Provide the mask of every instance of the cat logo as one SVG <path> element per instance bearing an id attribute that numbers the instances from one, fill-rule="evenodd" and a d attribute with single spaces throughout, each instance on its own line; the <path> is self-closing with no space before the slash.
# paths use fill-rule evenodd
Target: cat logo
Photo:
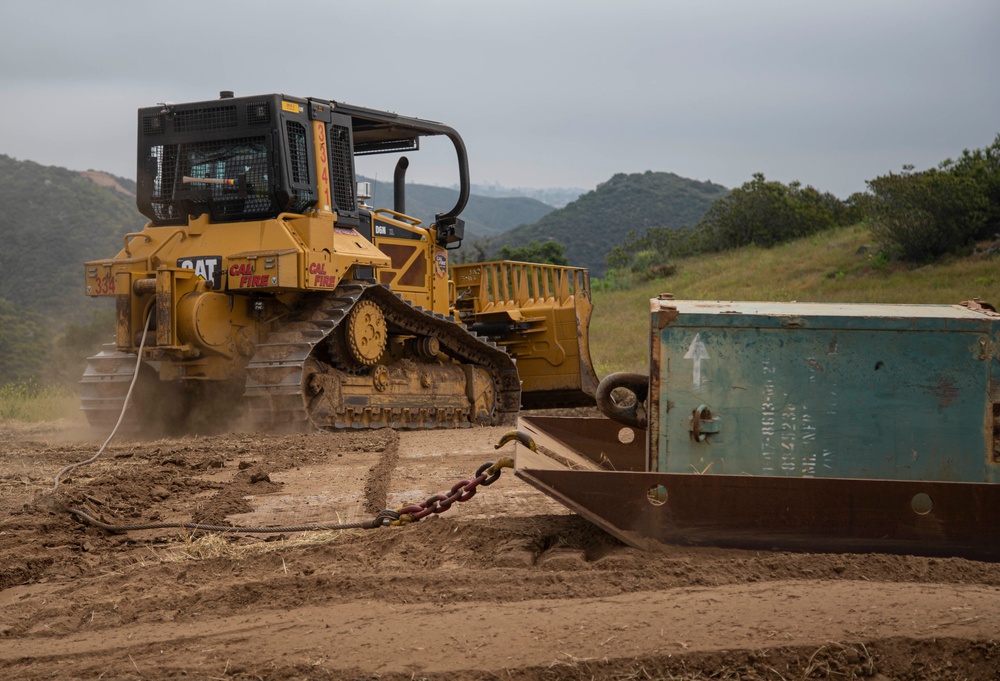
<path id="1" fill-rule="evenodd" d="M 199 257 L 178 258 L 177 267 L 194 270 L 195 274 L 206 280 L 210 289 L 217 290 L 221 288 L 223 271 L 222 266 L 222 256 L 197 256 Z"/>

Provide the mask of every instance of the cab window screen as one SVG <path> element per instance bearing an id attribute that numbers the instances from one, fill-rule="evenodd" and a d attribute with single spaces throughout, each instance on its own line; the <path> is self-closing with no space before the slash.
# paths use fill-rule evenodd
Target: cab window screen
<path id="1" fill-rule="evenodd" d="M 202 201 L 211 204 L 212 213 L 221 216 L 230 216 L 268 212 L 275 209 L 269 186 L 267 149 L 263 136 L 228 140 L 179 145 L 186 179 L 180 178 L 183 185 L 208 193 Z M 203 178 L 212 182 L 197 182 Z"/>
<path id="2" fill-rule="evenodd" d="M 350 132 L 345 126 L 331 125 L 328 132 L 330 177 L 337 210 L 344 212 L 353 212 L 357 210 L 357 200 L 355 194 L 355 182 L 352 152 L 350 145 Z"/>
<path id="3" fill-rule="evenodd" d="M 291 173 L 291 182 L 299 184 L 309 184 L 309 174 L 307 148 L 307 140 L 305 127 L 297 121 L 287 121 L 286 125 L 288 137 L 289 153 L 289 165 Z"/>

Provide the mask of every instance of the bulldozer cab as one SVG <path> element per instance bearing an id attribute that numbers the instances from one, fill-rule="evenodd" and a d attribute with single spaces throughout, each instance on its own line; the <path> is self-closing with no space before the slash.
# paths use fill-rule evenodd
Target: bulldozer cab
<path id="1" fill-rule="evenodd" d="M 213 223 L 275 218 L 283 213 L 334 212 L 339 226 L 357 228 L 363 223 L 356 190 L 354 156 L 418 150 L 421 136 L 444 135 L 452 141 L 457 154 L 460 190 L 456 205 L 436 216 L 437 241 L 446 248 L 458 248 L 465 232 L 459 216 L 469 198 L 468 161 L 464 143 L 456 131 L 443 124 L 331 101 L 297 98 L 278 94 L 236 98 L 225 92 L 219 100 L 184 104 L 165 104 L 139 110 L 138 179 L 138 207 L 156 226 L 183 225 L 191 218 L 207 213 Z"/>
<path id="2" fill-rule="evenodd" d="M 320 183 L 315 180 L 317 167 L 310 101 L 276 94 L 252 97 L 223 97 L 218 100 L 185 104 L 165 104 L 138 110 L 138 209 L 157 226 L 184 225 L 192 217 L 208 214 L 213 223 L 270 219 L 286 212 L 301 213 L 316 207 L 337 211 L 344 220 L 358 219 L 353 186 L 353 156 L 350 146 L 350 117 L 331 114 L 329 102 L 321 108 L 328 113 L 321 133 L 347 141 L 330 147 L 326 177 L 332 177 L 333 196 L 320 197 Z"/>

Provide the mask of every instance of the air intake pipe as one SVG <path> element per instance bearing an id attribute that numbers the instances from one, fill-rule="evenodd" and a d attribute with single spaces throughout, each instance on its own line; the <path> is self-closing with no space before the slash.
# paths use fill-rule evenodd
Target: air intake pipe
<path id="1" fill-rule="evenodd" d="M 405 203 L 405 177 L 409 162 L 407 157 L 404 156 L 399 158 L 395 167 L 393 182 L 393 190 L 394 194 L 393 209 L 396 213 L 406 214 Z"/>

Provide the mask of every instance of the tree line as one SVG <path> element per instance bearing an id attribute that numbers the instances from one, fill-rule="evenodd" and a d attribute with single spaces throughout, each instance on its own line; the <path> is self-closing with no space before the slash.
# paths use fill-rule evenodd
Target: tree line
<path id="1" fill-rule="evenodd" d="M 722 198 L 716 200 L 698 222 L 677 228 L 652 227 L 640 233 L 633 231 L 607 255 L 608 278 L 621 280 L 667 276 L 674 270 L 677 258 L 753 245 L 766 248 L 836 227 L 864 221 L 870 228 L 878 250 L 885 258 L 907 262 L 924 262 L 946 254 L 967 252 L 975 241 L 1000 237 L 1000 134 L 989 147 L 973 151 L 965 150 L 959 159 L 942 161 L 937 168 L 916 172 L 911 167 L 866 181 L 867 191 L 856 193 L 845 200 L 794 181 L 788 184 L 767 180 L 762 173 L 755 173 L 752 179 Z"/>

